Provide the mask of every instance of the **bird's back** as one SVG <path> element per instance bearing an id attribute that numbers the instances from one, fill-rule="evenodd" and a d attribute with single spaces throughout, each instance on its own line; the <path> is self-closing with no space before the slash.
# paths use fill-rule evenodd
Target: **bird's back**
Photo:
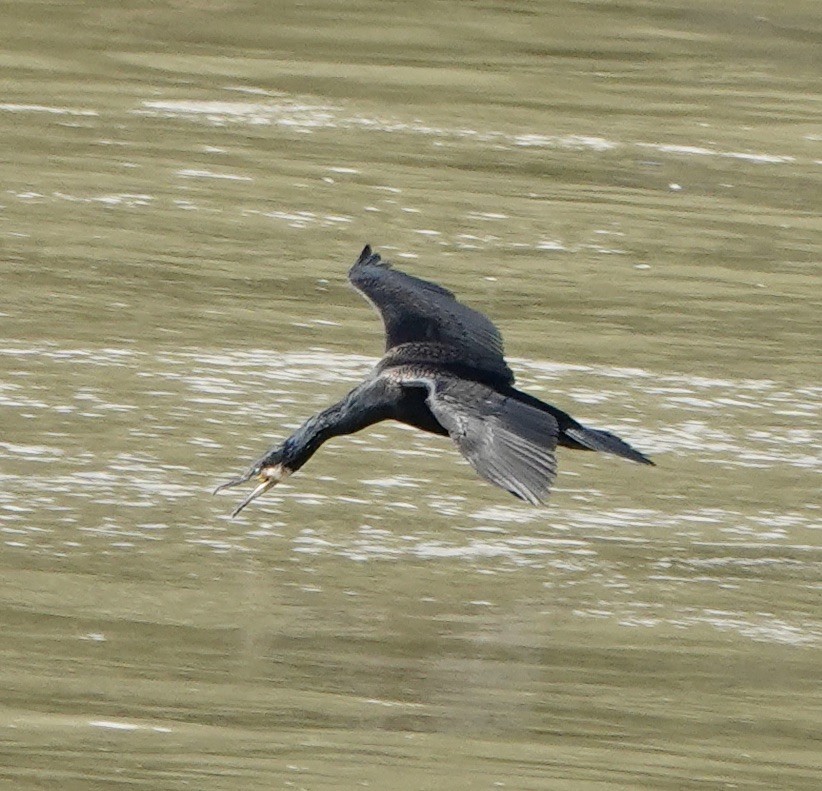
<path id="1" fill-rule="evenodd" d="M 481 356 L 473 357 L 455 346 L 438 343 L 404 343 L 389 349 L 377 364 L 377 374 L 389 374 L 400 377 L 426 375 L 455 377 L 470 381 L 480 382 L 491 387 L 506 389 L 511 386 L 512 376 L 507 366 L 501 368 L 491 365 Z"/>

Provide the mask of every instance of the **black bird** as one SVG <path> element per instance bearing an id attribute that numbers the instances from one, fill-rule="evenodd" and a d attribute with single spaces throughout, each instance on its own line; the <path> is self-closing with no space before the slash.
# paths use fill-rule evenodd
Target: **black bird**
<path id="1" fill-rule="evenodd" d="M 585 427 L 561 410 L 515 388 L 513 374 L 504 359 L 502 337 L 489 318 L 457 301 L 453 293 L 438 285 L 394 269 L 367 245 L 349 272 L 349 281 L 379 310 L 386 329 L 385 354 L 367 378 L 340 401 L 312 417 L 283 442 L 267 452 L 245 474 L 218 487 L 218 491 L 256 479 L 261 482 L 233 512 L 232 517 L 274 485 L 301 468 L 327 439 L 350 434 L 389 418 L 435 434 L 450 436 L 468 461 L 482 477 L 533 505 L 540 504 L 547 496 L 556 475 L 555 446 L 607 452 L 646 465 L 654 462 L 611 432 Z"/>

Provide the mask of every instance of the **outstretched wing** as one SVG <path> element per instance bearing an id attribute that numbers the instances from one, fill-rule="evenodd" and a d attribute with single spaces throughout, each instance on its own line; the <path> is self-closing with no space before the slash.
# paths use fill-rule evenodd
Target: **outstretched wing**
<path id="1" fill-rule="evenodd" d="M 445 428 L 461 452 L 482 477 L 531 504 L 538 505 L 547 497 L 556 475 L 555 451 L 559 430 L 557 422 L 552 415 L 502 395 L 480 383 L 443 377 L 420 377 L 404 382 L 402 386 L 425 387 L 428 391 L 426 402 L 439 423 Z"/>
<path id="2" fill-rule="evenodd" d="M 367 245 L 349 272 L 349 280 L 378 310 L 384 322 L 386 337 L 385 351 L 407 343 L 429 343 L 440 344 L 455 352 L 468 365 L 497 374 L 506 381 L 513 382 L 513 375 L 504 360 L 503 342 L 499 331 L 486 316 L 458 302 L 452 292 L 436 284 L 407 274 L 393 268 Z"/>

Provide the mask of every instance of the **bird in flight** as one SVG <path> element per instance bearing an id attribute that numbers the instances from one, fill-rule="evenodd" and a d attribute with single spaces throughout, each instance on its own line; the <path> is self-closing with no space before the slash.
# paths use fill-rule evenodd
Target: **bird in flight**
<path id="1" fill-rule="evenodd" d="M 348 274 L 350 282 L 379 311 L 385 326 L 385 354 L 367 378 L 337 403 L 308 419 L 289 437 L 271 449 L 239 477 L 219 486 L 214 493 L 254 480 L 260 482 L 233 511 L 232 518 L 263 493 L 304 466 L 324 442 L 336 436 L 351 434 L 389 418 L 451 439 L 480 476 L 534 506 L 546 500 L 556 476 L 556 445 L 575 449 L 606 452 L 649 466 L 654 462 L 613 433 L 584 426 L 563 411 L 515 388 L 513 373 L 505 361 L 501 333 L 486 316 L 460 303 L 448 289 L 395 269 L 367 244 Z"/>

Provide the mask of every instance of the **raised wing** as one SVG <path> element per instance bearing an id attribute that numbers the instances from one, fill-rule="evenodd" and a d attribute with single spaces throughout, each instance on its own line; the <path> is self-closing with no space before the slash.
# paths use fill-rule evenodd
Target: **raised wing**
<path id="1" fill-rule="evenodd" d="M 420 377 L 403 383 L 403 386 L 427 387 L 428 393 L 426 402 L 439 423 L 445 428 L 461 452 L 482 477 L 531 504 L 538 505 L 547 497 L 556 475 L 555 451 L 559 430 L 557 422 L 552 415 L 502 395 L 480 383 L 444 377 Z"/>
<path id="2" fill-rule="evenodd" d="M 385 351 L 410 343 L 440 344 L 455 352 L 465 365 L 491 373 L 509 383 L 513 383 L 513 375 L 504 360 L 503 341 L 499 331 L 486 316 L 458 302 L 453 293 L 438 285 L 394 269 L 367 245 L 349 272 L 349 280 L 378 310 L 384 322 L 386 337 Z"/>

